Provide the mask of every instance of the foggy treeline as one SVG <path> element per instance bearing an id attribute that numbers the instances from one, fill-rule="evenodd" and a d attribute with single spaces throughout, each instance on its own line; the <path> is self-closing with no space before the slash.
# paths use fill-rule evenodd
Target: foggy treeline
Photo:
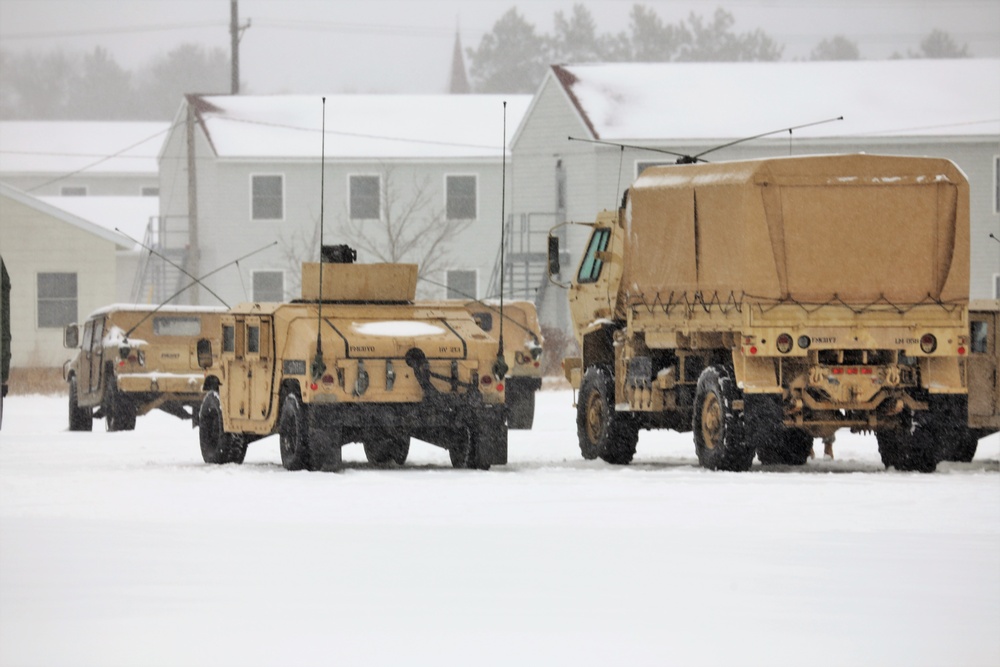
<path id="1" fill-rule="evenodd" d="M 666 23 L 651 9 L 641 4 L 632 5 L 628 31 L 615 33 L 599 33 L 593 17 L 584 4 L 576 4 L 568 14 L 555 12 L 553 34 L 542 34 L 513 8 L 503 15 L 476 48 L 468 48 L 470 86 L 476 93 L 533 93 L 551 63 L 620 62 L 778 61 L 782 58 L 784 47 L 760 28 L 743 33 L 734 31 L 735 20 L 732 14 L 719 7 L 710 18 L 693 13 L 676 24 Z M 951 36 L 936 29 L 922 40 L 916 52 L 894 53 L 892 58 L 944 58 L 969 56 L 967 47 L 957 45 Z M 820 41 L 809 56 L 814 60 L 855 60 L 863 57 L 856 43 L 842 34 Z"/>
<path id="2" fill-rule="evenodd" d="M 533 93 L 551 63 L 704 61 L 775 61 L 781 59 L 785 47 L 761 29 L 737 33 L 733 15 L 720 7 L 709 17 L 693 13 L 675 24 L 664 22 L 653 10 L 639 3 L 631 7 L 628 30 L 615 33 L 599 33 L 593 17 L 584 4 L 577 4 L 567 13 L 554 13 L 552 34 L 542 34 L 512 6 L 474 48 L 466 49 L 471 91 L 485 93 Z M 0 119 L 131 120 L 169 120 L 177 110 L 185 93 L 227 93 L 230 89 L 230 55 L 224 49 L 209 49 L 187 42 L 132 71 L 122 66 L 101 46 L 87 53 L 57 51 L 16 53 L 0 49 Z M 970 57 L 966 45 L 958 45 L 949 34 L 937 29 L 923 38 L 915 52 L 895 53 L 892 57 L 920 58 Z M 841 34 L 819 41 L 809 56 L 815 60 L 847 60 L 863 58 L 856 42 Z"/>
<path id="3" fill-rule="evenodd" d="M 125 70 L 103 47 L 85 54 L 54 51 L 43 53 L 28 52 L 21 54 L 0 50 L 0 119 L 61 120 L 169 120 L 179 107 L 185 93 L 227 93 L 231 86 L 229 53 L 222 49 L 208 50 L 197 44 L 185 43 L 134 71 Z"/>

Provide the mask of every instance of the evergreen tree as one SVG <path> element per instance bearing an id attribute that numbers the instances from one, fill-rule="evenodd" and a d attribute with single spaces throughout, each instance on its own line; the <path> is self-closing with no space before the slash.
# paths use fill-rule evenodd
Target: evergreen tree
<path id="1" fill-rule="evenodd" d="M 545 38 L 537 34 L 534 26 L 527 21 L 512 7 L 497 22 L 490 33 L 485 34 L 477 49 L 469 49 L 470 73 L 474 90 L 480 93 L 532 93 L 544 74 L 548 64 Z"/>
<path id="2" fill-rule="evenodd" d="M 860 60 L 860 54 L 857 43 L 852 41 L 841 35 L 837 35 L 829 39 L 823 39 L 812 52 L 810 58 L 815 61 L 852 60 Z"/>

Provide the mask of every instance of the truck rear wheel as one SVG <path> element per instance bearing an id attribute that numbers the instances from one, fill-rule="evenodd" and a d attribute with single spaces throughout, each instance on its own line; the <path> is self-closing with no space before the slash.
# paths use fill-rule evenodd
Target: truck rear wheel
<path id="1" fill-rule="evenodd" d="M 373 437 L 364 441 L 363 445 L 365 454 L 369 463 L 376 465 L 385 465 L 391 461 L 397 465 L 403 465 L 407 459 L 410 443 L 410 437 L 390 434 L 385 434 Z"/>
<path id="2" fill-rule="evenodd" d="M 750 470 L 756 449 L 746 439 L 742 420 L 733 407 L 738 393 L 731 375 L 722 365 L 708 366 L 701 374 L 696 389 L 692 422 L 696 451 L 700 465 L 710 469 L 737 471 Z"/>
<path id="3" fill-rule="evenodd" d="M 804 465 L 808 459 L 812 446 L 812 437 L 805 431 L 785 427 L 783 423 L 783 412 L 780 396 L 773 394 L 755 394 L 744 396 L 744 424 L 748 445 L 754 449 L 761 463 L 767 465 Z"/>
<path id="4" fill-rule="evenodd" d="M 532 429 L 535 407 L 535 394 L 533 379 L 506 378 L 506 386 L 505 399 L 508 410 L 508 424 L 511 429 Z"/>
<path id="5" fill-rule="evenodd" d="M 93 417 L 90 408 L 81 408 L 78 403 L 78 395 L 77 378 L 74 376 L 70 378 L 69 389 L 69 431 L 92 431 L 93 423 Z"/>
<path id="6" fill-rule="evenodd" d="M 614 382 L 612 374 L 606 368 L 593 366 L 587 369 L 581 384 L 577 415 L 578 437 L 581 453 L 585 459 L 591 460 L 599 457 L 610 464 L 625 465 L 631 462 L 635 454 L 638 438 L 638 427 L 627 415 L 617 412 L 614 405 Z"/>
<path id="7" fill-rule="evenodd" d="M 205 395 L 199 411 L 199 437 L 202 456 L 205 463 L 212 464 L 220 464 L 233 463 L 242 464 L 245 458 L 247 445 L 245 440 L 241 434 L 229 433 L 225 432 L 222 418 L 221 405 L 218 392 L 212 391 Z"/>
<path id="8" fill-rule="evenodd" d="M 887 469 L 892 467 L 902 471 L 934 472 L 938 459 L 936 452 L 936 437 L 925 415 L 915 415 L 907 411 L 902 415 L 899 425 L 895 428 L 881 430 L 876 432 L 876 436 L 881 460 Z"/>

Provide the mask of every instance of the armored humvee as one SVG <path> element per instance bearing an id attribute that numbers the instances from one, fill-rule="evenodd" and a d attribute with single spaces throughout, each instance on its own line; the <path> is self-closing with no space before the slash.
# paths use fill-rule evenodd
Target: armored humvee
<path id="1" fill-rule="evenodd" d="M 200 342 L 206 372 L 206 395 L 200 409 L 202 457 L 208 463 L 242 462 L 248 443 L 271 434 L 279 434 L 282 465 L 288 470 L 335 470 L 341 467 L 343 444 L 361 442 L 369 462 L 402 464 L 407 458 L 411 436 L 448 449 L 453 467 L 486 469 L 507 462 L 507 431 L 504 401 L 504 369 L 498 358 L 498 342 L 479 327 L 462 302 L 414 302 L 418 268 L 412 264 L 354 264 L 354 251 L 344 246 L 324 247 L 321 262 L 302 264 L 302 298 L 290 303 L 250 303 L 239 305 L 222 316 L 220 361 L 213 365 L 215 346 L 208 338 Z"/>
<path id="2" fill-rule="evenodd" d="M 504 356 L 508 370 L 505 380 L 505 398 L 508 414 L 508 426 L 512 429 L 532 429 L 535 409 L 535 392 L 541 388 L 543 343 L 535 305 L 528 301 L 507 301 L 502 305 Z M 498 340 L 500 336 L 501 308 L 496 302 L 466 301 L 466 307 L 480 327 Z"/>
<path id="3" fill-rule="evenodd" d="M 968 396 L 968 431 L 956 433 L 944 453 L 944 460 L 968 462 L 974 457 L 979 439 L 1000 431 L 1000 382 L 997 377 L 1000 370 L 1000 334 L 997 329 L 1000 324 L 1000 300 L 974 300 L 970 302 L 969 323 L 970 329 L 969 355 L 967 360 Z"/>
<path id="4" fill-rule="evenodd" d="M 90 431 L 94 417 L 105 418 L 107 431 L 133 430 L 137 417 L 158 409 L 183 419 L 189 419 L 197 426 L 204 376 L 197 359 L 197 341 L 218 331 L 222 308 L 186 306 L 160 306 L 117 304 L 100 309 L 91 314 L 85 323 L 68 325 L 64 332 L 64 347 L 77 350 L 75 356 L 63 365 L 63 376 L 69 386 L 69 429 L 75 431 Z"/>

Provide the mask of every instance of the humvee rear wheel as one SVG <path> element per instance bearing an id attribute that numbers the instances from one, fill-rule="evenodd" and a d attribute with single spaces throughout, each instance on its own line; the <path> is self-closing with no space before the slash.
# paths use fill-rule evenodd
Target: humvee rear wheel
<path id="1" fill-rule="evenodd" d="M 535 408 L 535 391 L 531 382 L 516 378 L 507 378 L 506 385 L 505 401 L 508 409 L 508 425 L 510 429 L 532 429 Z"/>
<path id="2" fill-rule="evenodd" d="M 700 465 L 710 469 L 737 471 L 745 471 L 750 469 L 756 449 L 745 437 L 742 419 L 734 409 L 734 402 L 737 398 L 738 392 L 730 374 L 723 366 L 708 366 L 701 374 L 696 389 L 692 422 L 696 451 Z"/>
<path id="3" fill-rule="evenodd" d="M 363 446 L 367 460 L 374 465 L 385 465 L 391 461 L 397 465 L 403 465 L 407 459 L 410 442 L 408 436 L 392 435 L 381 435 L 364 441 Z"/>
<path id="4" fill-rule="evenodd" d="M 78 394 L 77 379 L 75 375 L 70 379 L 69 388 L 69 431 L 91 431 L 92 427 L 93 417 L 90 408 L 81 408 L 78 404 Z"/>
<path id="5" fill-rule="evenodd" d="M 614 388 L 612 374 L 605 369 L 594 365 L 587 369 L 582 382 L 578 402 L 577 424 L 580 450 L 584 458 L 590 460 L 599 457 L 609 463 L 622 465 L 631 463 L 635 453 L 638 439 L 638 427 L 625 415 L 614 410 Z"/>
<path id="6" fill-rule="evenodd" d="M 106 424 L 106 430 L 110 432 L 134 430 L 136 422 L 136 409 L 130 398 L 118 390 L 114 374 L 109 372 L 106 377 L 104 400 L 104 409 Z"/>
<path id="7" fill-rule="evenodd" d="M 217 391 L 210 391 L 204 398 L 199 410 L 199 438 L 203 461 L 210 464 L 243 463 L 246 453 L 247 444 L 242 434 L 228 433 L 224 431 L 220 399 Z"/>
<path id="8" fill-rule="evenodd" d="M 311 469 L 309 442 L 309 430 L 305 411 L 297 394 L 288 394 L 284 400 L 279 423 L 279 431 L 280 453 L 283 467 L 292 471 L 306 469 Z"/>

